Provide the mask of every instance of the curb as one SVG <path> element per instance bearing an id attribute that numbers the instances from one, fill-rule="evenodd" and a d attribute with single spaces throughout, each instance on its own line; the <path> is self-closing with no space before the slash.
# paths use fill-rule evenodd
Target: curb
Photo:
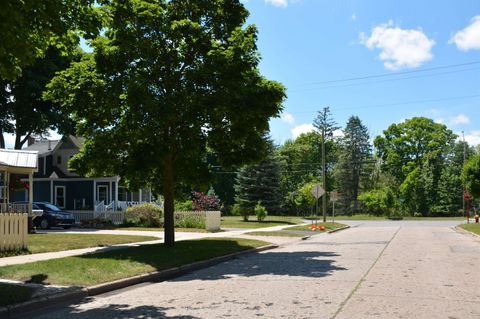
<path id="1" fill-rule="evenodd" d="M 336 229 L 329 231 L 328 232 L 329 234 L 344 230 L 350 228 L 350 226 L 346 225 L 348 226 L 346 226 Z"/>
<path id="2" fill-rule="evenodd" d="M 471 236 L 476 238 L 480 238 L 480 235 L 477 234 L 470 231 L 464 229 L 458 226 L 454 226 L 456 227 L 453 227 L 456 232 L 457 230 L 457 232 L 466 234 L 471 235 Z"/>
<path id="3" fill-rule="evenodd" d="M 116 290 L 147 282 L 160 282 L 180 276 L 196 270 L 207 268 L 211 266 L 243 256 L 268 250 L 277 248 L 280 246 L 273 244 L 268 245 L 216 257 L 206 260 L 168 269 L 140 275 L 84 288 L 72 292 L 68 292 L 50 295 L 37 298 L 21 303 L 0 308 L 0 318 L 15 318 L 38 310 L 44 308 L 56 305 L 60 303 L 70 302 Z"/>

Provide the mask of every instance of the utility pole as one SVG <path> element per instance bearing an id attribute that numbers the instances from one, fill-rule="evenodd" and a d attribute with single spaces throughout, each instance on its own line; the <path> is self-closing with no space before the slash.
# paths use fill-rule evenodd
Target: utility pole
<path id="1" fill-rule="evenodd" d="M 322 130 L 322 184 L 323 188 L 326 192 L 327 189 L 326 180 L 326 164 L 325 145 L 325 141 L 326 131 L 324 127 Z M 322 197 L 322 202 L 323 220 L 324 224 L 326 221 L 327 199 L 328 198 L 326 194 Z"/>
<path id="2" fill-rule="evenodd" d="M 465 140 L 464 131 L 462 131 L 463 145 L 463 165 L 465 165 L 466 157 L 466 145 Z M 462 208 L 464 216 L 465 216 L 465 193 L 466 189 L 465 188 L 465 184 L 464 186 L 463 184 L 464 188 L 462 196 Z"/>

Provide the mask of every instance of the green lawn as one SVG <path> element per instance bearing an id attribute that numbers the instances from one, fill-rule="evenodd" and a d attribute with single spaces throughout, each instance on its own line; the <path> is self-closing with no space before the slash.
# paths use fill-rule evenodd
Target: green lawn
<path id="1" fill-rule="evenodd" d="M 339 223 L 325 222 L 327 223 L 320 222 L 319 221 L 318 226 L 323 225 L 326 229 L 326 231 L 334 230 L 340 228 L 345 227 L 346 225 Z M 311 224 L 307 224 L 309 225 L 295 226 L 286 228 L 285 230 L 298 230 L 309 231 L 311 226 Z"/>
<path id="2" fill-rule="evenodd" d="M 0 278 L 11 279 L 25 281 L 29 280 L 45 284 L 70 285 L 88 286 L 129 277 L 154 271 L 176 267 L 198 261 L 205 260 L 231 253 L 266 245 L 266 242 L 247 239 L 239 239 L 219 238 L 177 242 L 173 248 L 166 248 L 162 244 L 154 245 L 146 245 L 84 255 L 11 266 L 0 267 Z"/>
<path id="3" fill-rule="evenodd" d="M 341 215 L 335 216 L 335 220 L 340 220 L 338 221 L 345 220 L 388 220 L 387 216 L 380 216 L 364 214 L 357 214 L 352 216 L 348 215 Z M 461 217 L 422 217 L 404 216 L 403 219 L 406 220 L 461 220 L 465 218 Z M 314 219 L 317 217 L 313 217 L 309 216 L 311 217 L 307 217 L 304 219 Z M 332 216 L 328 216 L 326 220 L 332 220 Z M 321 215 L 320 218 L 321 220 Z"/>
<path id="4" fill-rule="evenodd" d="M 245 233 L 245 235 L 258 236 L 267 236 L 286 237 L 303 237 L 306 235 L 304 234 L 295 233 L 283 231 L 254 231 L 252 232 Z"/>
<path id="5" fill-rule="evenodd" d="M 25 302 L 31 298 L 33 291 L 33 289 L 29 287 L 19 285 L 3 283 L 0 283 L 0 307 L 1 307 L 17 303 Z"/>
<path id="6" fill-rule="evenodd" d="M 138 230 L 143 231 L 147 231 L 164 232 L 164 228 L 144 227 L 118 227 L 117 230 L 133 230 L 137 231 Z M 200 228 L 175 228 L 176 233 L 177 232 L 193 232 L 204 233 L 208 232 L 204 229 Z"/>
<path id="7" fill-rule="evenodd" d="M 223 216 L 221 219 L 221 228 L 259 228 L 276 226 L 285 225 L 294 225 L 302 223 L 302 218 L 293 216 L 268 216 L 263 222 L 258 222 L 256 216 L 250 216 L 248 221 L 246 223 L 241 216 Z"/>
<path id="8" fill-rule="evenodd" d="M 156 237 L 144 236 L 116 235 L 92 234 L 65 234 L 50 233 L 46 234 L 29 234 L 27 238 L 27 245 L 29 253 L 35 253 L 52 252 L 68 250 L 101 246 L 107 246 L 119 244 L 156 240 L 160 239 Z"/>
<path id="9" fill-rule="evenodd" d="M 474 233 L 478 235 L 480 235 L 480 223 L 471 223 L 467 224 L 463 224 L 458 226 L 466 230 Z"/>

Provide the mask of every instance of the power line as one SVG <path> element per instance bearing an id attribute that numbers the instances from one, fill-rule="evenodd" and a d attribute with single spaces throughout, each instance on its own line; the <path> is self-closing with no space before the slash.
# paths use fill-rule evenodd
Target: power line
<path id="1" fill-rule="evenodd" d="M 442 72 L 430 74 L 420 75 L 415 76 L 403 77 L 391 79 L 387 79 L 372 81 L 356 83 L 347 84 L 316 87 L 288 90 L 289 93 L 311 91 L 329 89 L 339 88 L 352 87 L 373 84 L 384 83 L 398 81 L 411 79 L 424 78 L 449 74 L 462 72 L 476 70 L 480 70 L 480 67 L 474 67 L 476 68 L 471 68 Z"/>
<path id="2" fill-rule="evenodd" d="M 471 62 L 458 64 L 454 64 L 435 67 L 427 68 L 419 70 L 406 71 L 394 73 L 387 73 L 372 75 L 361 76 L 348 78 L 331 80 L 316 82 L 306 83 L 299 86 L 304 86 L 324 84 L 338 83 L 345 82 L 362 80 L 376 78 L 392 77 L 401 75 L 418 73 L 453 68 L 464 66 L 475 65 L 480 64 L 480 61 L 473 61 Z"/>
<path id="3" fill-rule="evenodd" d="M 383 104 L 364 105 L 362 106 L 346 107 L 340 108 L 332 107 L 333 110 L 339 111 L 343 110 L 360 109 L 370 108 L 385 107 L 392 106 L 407 105 L 423 103 L 439 102 L 444 101 L 448 101 L 466 99 L 472 99 L 480 97 L 480 94 L 473 95 L 469 95 L 452 97 L 441 98 L 435 99 L 415 100 L 403 102 L 399 102 Z M 322 107 L 315 107 L 317 110 L 313 111 L 297 112 L 288 112 L 291 114 L 304 114 L 315 113 Z"/>

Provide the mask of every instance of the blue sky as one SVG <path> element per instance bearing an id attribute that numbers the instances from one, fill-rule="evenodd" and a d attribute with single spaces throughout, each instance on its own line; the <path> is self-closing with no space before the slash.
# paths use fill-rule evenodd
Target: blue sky
<path id="1" fill-rule="evenodd" d="M 276 142 L 280 143 L 310 129 L 317 111 L 324 106 L 330 106 L 335 119 L 343 127 L 350 115 L 358 115 L 369 129 L 372 137 L 378 135 L 391 124 L 415 116 L 426 116 L 443 123 L 458 134 L 463 130 L 470 144 L 480 144 L 480 128 L 477 123 L 480 115 L 480 3 L 476 0 L 399 1 L 351 0 L 324 1 L 316 0 L 249 0 L 244 2 L 251 13 L 248 23 L 257 25 L 259 32 L 258 46 L 262 56 L 261 71 L 267 78 L 279 81 L 288 88 L 288 97 L 282 118 L 271 120 L 271 134 Z M 320 83 L 372 75 L 383 76 L 363 80 Z"/>

